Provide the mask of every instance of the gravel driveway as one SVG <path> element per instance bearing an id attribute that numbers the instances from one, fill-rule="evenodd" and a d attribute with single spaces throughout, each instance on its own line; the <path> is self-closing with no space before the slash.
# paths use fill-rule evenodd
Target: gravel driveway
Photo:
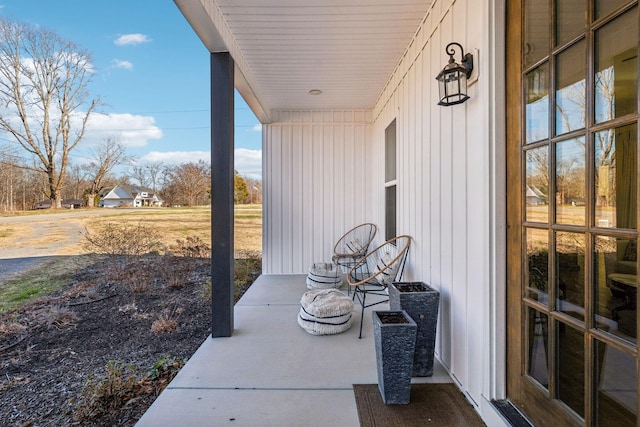
<path id="1" fill-rule="evenodd" d="M 81 243 L 85 230 L 82 219 L 87 217 L 107 214 L 111 215 L 120 213 L 124 214 L 137 211 L 137 209 L 109 209 L 107 210 L 66 210 L 50 214 L 10 217 L 0 217 L 0 232 L 4 229 L 9 228 L 13 225 L 27 226 L 27 230 L 12 246 L 0 246 L 0 283 L 15 274 L 36 267 L 56 255 L 67 254 Z"/>

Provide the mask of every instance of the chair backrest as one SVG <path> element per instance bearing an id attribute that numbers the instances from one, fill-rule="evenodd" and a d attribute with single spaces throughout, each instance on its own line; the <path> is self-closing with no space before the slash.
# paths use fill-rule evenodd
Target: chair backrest
<path id="1" fill-rule="evenodd" d="M 340 257 L 363 257 L 367 254 L 368 249 L 376 234 L 377 230 L 377 225 L 370 223 L 364 223 L 353 228 L 343 235 L 337 242 L 334 247 L 334 255 Z"/>
<path id="2" fill-rule="evenodd" d="M 407 235 L 400 235 L 385 242 L 371 252 L 365 257 L 368 268 L 371 273 L 370 279 L 375 278 L 379 283 L 386 286 L 390 285 L 394 281 L 399 280 L 402 276 L 411 241 L 411 237 Z"/>

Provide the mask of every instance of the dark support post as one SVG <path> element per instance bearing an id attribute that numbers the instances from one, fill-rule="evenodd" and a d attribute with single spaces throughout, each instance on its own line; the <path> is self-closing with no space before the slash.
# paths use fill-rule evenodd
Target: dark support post
<path id="1" fill-rule="evenodd" d="M 211 278 L 212 337 L 229 337 L 233 334 L 234 306 L 234 190 L 234 61 L 229 53 L 211 53 L 211 201 L 212 255 Z"/>

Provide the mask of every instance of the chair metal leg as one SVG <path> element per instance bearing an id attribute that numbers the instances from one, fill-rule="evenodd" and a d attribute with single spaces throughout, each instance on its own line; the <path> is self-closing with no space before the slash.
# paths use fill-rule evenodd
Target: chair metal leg
<path id="1" fill-rule="evenodd" d="M 366 292 L 362 292 L 361 311 L 360 327 L 359 334 L 359 339 L 363 338 L 362 337 L 362 333 L 363 323 L 365 304 L 366 296 Z M 354 293 L 358 291 L 358 287 L 357 286 L 354 292 Z"/>

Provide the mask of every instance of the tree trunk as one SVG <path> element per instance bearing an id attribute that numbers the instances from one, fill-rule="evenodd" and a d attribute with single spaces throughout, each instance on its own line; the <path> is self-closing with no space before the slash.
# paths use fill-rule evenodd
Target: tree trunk
<path id="1" fill-rule="evenodd" d="M 87 196 L 87 207 L 90 208 L 95 207 L 95 198 L 97 194 L 93 193 L 89 193 Z"/>
<path id="2" fill-rule="evenodd" d="M 62 207 L 62 203 L 61 205 L 62 200 L 60 195 L 57 191 L 53 190 L 51 192 L 51 208 L 56 209 L 61 209 Z"/>

